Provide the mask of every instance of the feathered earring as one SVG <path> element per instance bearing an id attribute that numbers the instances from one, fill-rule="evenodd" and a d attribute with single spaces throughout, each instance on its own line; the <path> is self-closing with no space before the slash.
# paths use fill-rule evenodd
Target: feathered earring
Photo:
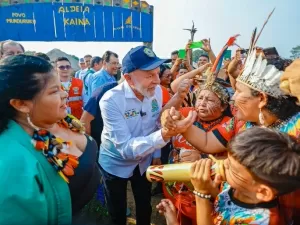
<path id="1" fill-rule="evenodd" d="M 260 108 L 259 117 L 259 121 L 262 127 L 265 127 L 264 123 L 265 124 L 264 116 Z"/>
<path id="2" fill-rule="evenodd" d="M 27 121 L 30 126 L 35 130 L 39 131 L 41 129 L 39 127 L 35 126 L 32 122 L 28 113 L 27 114 Z"/>

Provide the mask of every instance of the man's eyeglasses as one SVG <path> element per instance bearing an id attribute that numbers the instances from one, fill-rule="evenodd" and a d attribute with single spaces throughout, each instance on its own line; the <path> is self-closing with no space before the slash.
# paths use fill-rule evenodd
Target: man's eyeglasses
<path id="1" fill-rule="evenodd" d="M 119 62 L 108 62 L 110 65 L 115 66 L 119 66 L 120 65 Z"/>
<path id="2" fill-rule="evenodd" d="M 69 65 L 65 65 L 67 66 L 59 66 L 58 68 L 61 70 L 67 70 L 71 69 L 71 66 Z"/>

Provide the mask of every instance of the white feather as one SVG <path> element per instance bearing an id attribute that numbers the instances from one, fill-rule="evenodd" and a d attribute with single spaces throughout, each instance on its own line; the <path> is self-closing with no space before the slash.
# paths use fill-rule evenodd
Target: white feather
<path id="1" fill-rule="evenodd" d="M 266 93 L 271 96 L 277 97 L 284 95 L 279 86 L 280 82 L 280 78 L 283 72 L 278 70 L 274 65 L 267 65 L 267 60 L 263 58 L 262 53 L 256 58 L 256 50 L 253 50 L 250 54 L 245 64 L 245 68 L 241 76 L 237 79 L 248 84 L 254 88 Z"/>

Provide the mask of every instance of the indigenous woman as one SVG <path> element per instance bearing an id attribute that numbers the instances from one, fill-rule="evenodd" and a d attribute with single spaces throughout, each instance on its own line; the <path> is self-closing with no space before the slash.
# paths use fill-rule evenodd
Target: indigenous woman
<path id="1" fill-rule="evenodd" d="M 296 99 L 290 96 L 286 96 L 279 87 L 280 79 L 283 72 L 277 69 L 274 65 L 268 64 L 267 60 L 263 58 L 261 54 L 257 56 L 255 47 L 249 54 L 243 72 L 236 78 L 236 91 L 233 97 L 237 109 L 235 117 L 212 131 L 206 132 L 195 126 L 189 126 L 193 123 L 193 119 L 191 115 L 182 121 L 175 122 L 176 132 L 180 132 L 196 149 L 201 149 L 204 153 L 214 154 L 225 151 L 228 142 L 232 137 L 236 135 L 238 131 L 250 128 L 254 126 L 262 126 L 272 128 L 289 134 L 296 137 L 300 137 L 300 107 L 295 103 Z M 246 121 L 241 129 L 237 129 L 237 120 Z M 174 124 L 167 126 L 163 119 L 163 126 L 166 126 L 170 129 L 174 128 Z M 174 121 L 175 110 L 171 110 L 171 116 L 174 117 L 170 120 Z M 279 61 L 276 61 L 276 67 L 280 66 Z M 164 114 L 170 114 L 168 111 Z M 281 64 L 284 64 L 283 59 Z M 194 113 L 193 117 L 197 116 Z"/>
<path id="2" fill-rule="evenodd" d="M 216 129 L 209 132 L 206 132 L 194 126 L 185 126 L 189 124 L 183 121 L 177 122 L 176 130 L 182 132 L 184 137 L 195 147 L 207 153 L 212 154 L 225 151 L 228 141 L 239 131 L 236 129 L 237 120 L 246 121 L 241 129 L 243 130 L 258 125 L 273 128 L 297 137 L 300 135 L 300 108 L 296 103 L 296 99 L 284 94 L 279 87 L 280 79 L 282 72 L 272 65 L 267 65 L 267 60 L 263 59 L 261 55 L 256 59 L 256 49 L 247 59 L 244 71 L 236 80 L 236 90 L 233 99 L 237 108 L 235 118 L 220 126 Z"/>
<path id="3" fill-rule="evenodd" d="M 0 224 L 21 224 L 25 222 L 29 224 L 71 224 L 72 215 L 79 211 L 83 206 L 89 202 L 95 192 L 100 177 L 96 161 L 97 146 L 94 140 L 84 134 L 83 127 L 77 119 L 66 113 L 67 92 L 62 91 L 58 76 L 54 73 L 52 65 L 39 57 L 19 55 L 4 59 L 0 64 L 0 155 L 1 159 L 0 168 L 2 172 L 1 181 L 1 187 L 8 185 L 7 189 L 0 194 L 0 200 L 3 206 L 0 210 Z"/>
<path id="4" fill-rule="evenodd" d="M 195 108 L 197 112 L 197 119 L 193 124 L 205 132 L 212 130 L 220 124 L 222 124 L 231 119 L 231 116 L 229 104 L 230 97 L 227 89 L 217 82 L 215 82 L 211 85 L 207 84 L 200 90 L 196 92 L 197 100 Z M 179 212 L 179 219 L 181 220 L 181 224 L 196 224 L 196 205 L 192 203 L 195 201 L 194 197 L 189 189 L 188 185 L 180 183 L 166 183 L 165 185 L 164 192 L 165 196 L 172 200 L 176 206 Z M 173 138 L 173 145 L 174 149 L 170 155 L 170 163 L 179 163 L 182 161 L 188 161 L 193 162 L 201 158 L 206 158 L 207 154 L 201 154 L 201 149 L 196 150 L 192 145 L 188 143 L 182 135 L 179 134 Z M 190 111 L 194 109 L 193 108 L 183 108 L 179 111 L 186 117 Z"/>

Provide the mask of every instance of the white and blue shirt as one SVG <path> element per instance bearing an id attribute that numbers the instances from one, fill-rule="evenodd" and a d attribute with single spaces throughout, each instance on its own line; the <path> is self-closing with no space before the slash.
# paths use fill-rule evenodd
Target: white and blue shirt
<path id="1" fill-rule="evenodd" d="M 152 158 L 160 158 L 160 149 L 167 144 L 162 137 L 161 131 L 158 127 L 158 121 L 160 117 L 160 113 L 162 108 L 162 91 L 159 85 L 156 87 L 154 96 L 150 98 L 145 98 L 141 102 L 136 96 L 126 81 L 105 93 L 100 102 L 100 107 L 104 126 L 101 138 L 102 143 L 100 147 L 99 163 L 103 169 L 109 173 L 122 178 L 127 178 L 131 177 L 136 166 L 139 165 L 141 176 L 151 164 Z"/>

